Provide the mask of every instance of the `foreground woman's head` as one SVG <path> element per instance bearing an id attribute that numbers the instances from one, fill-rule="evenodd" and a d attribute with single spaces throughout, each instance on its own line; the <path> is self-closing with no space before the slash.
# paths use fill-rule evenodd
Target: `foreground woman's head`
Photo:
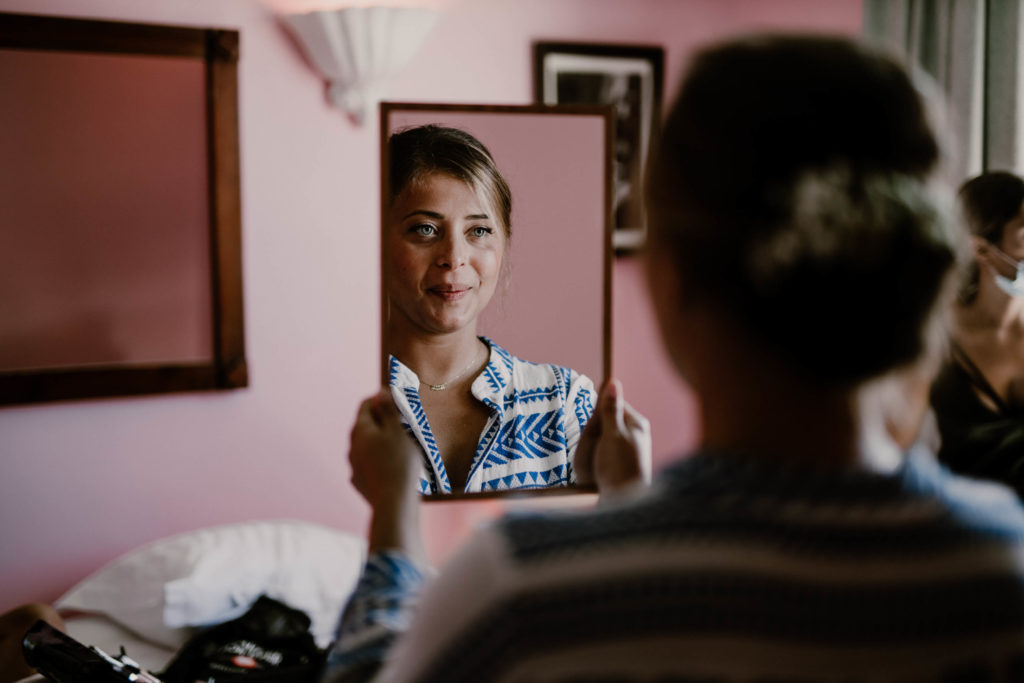
<path id="1" fill-rule="evenodd" d="M 826 386 L 851 386 L 917 359 L 925 347 L 955 251 L 944 214 L 943 193 L 933 191 L 941 152 L 922 99 L 901 67 L 889 58 L 840 38 L 775 36 L 742 40 L 710 48 L 695 57 L 652 156 L 648 180 L 652 258 L 669 259 L 679 281 L 678 305 L 711 307 L 729 317 L 750 339 L 780 359 L 794 373 Z"/>

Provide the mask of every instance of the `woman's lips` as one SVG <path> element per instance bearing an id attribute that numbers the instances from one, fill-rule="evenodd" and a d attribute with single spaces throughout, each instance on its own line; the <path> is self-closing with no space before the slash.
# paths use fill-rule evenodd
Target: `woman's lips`
<path id="1" fill-rule="evenodd" d="M 471 288 L 464 286 L 442 286 L 440 287 L 434 287 L 427 290 L 429 294 L 439 298 L 446 302 L 452 302 L 459 301 L 467 295 Z"/>

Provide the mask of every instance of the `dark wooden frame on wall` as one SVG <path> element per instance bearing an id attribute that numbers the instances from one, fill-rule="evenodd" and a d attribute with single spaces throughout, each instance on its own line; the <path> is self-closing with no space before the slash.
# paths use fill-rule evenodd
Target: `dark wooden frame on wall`
<path id="1" fill-rule="evenodd" d="M 612 60 L 635 59 L 647 62 L 651 65 L 653 84 L 651 112 L 647 112 L 648 148 L 656 141 L 660 128 L 663 103 L 665 51 L 663 47 L 656 45 L 551 41 L 536 41 L 532 47 L 532 61 L 534 101 L 539 104 L 547 104 L 551 106 L 571 106 L 579 103 L 555 104 L 544 102 L 544 58 L 550 54 L 563 54 Z M 617 253 L 622 254 L 637 250 L 644 240 L 646 214 L 641 202 L 640 211 L 642 217 L 640 226 L 622 226 L 613 224 L 613 245 Z M 645 149 L 643 158 L 647 158 Z"/>
<path id="2" fill-rule="evenodd" d="M 234 30 L 186 27 L 89 20 L 20 14 L 0 13 L 0 49 L 41 50 L 146 55 L 201 59 L 205 64 L 207 155 L 209 180 L 210 264 L 213 322 L 213 357 L 207 362 L 94 366 L 0 372 L 0 404 L 19 404 L 58 400 L 246 387 L 249 379 L 245 354 L 241 262 L 241 231 L 237 67 L 239 55 L 239 33 Z"/>

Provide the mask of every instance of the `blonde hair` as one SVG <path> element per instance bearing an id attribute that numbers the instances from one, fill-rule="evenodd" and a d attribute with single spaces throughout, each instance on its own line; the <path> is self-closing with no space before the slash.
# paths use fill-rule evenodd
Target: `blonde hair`
<path id="1" fill-rule="evenodd" d="M 469 185 L 494 212 L 494 217 L 501 227 L 507 240 L 511 238 L 512 197 L 509 185 L 498 169 L 490 152 L 476 137 L 460 129 L 431 124 L 402 129 L 392 134 L 388 141 L 390 199 L 392 203 L 405 188 L 430 174 L 437 173 L 448 175 Z"/>

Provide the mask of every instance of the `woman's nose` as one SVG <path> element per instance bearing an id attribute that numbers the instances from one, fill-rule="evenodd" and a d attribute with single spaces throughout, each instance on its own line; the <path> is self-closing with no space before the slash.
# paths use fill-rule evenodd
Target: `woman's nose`
<path id="1" fill-rule="evenodd" d="M 440 247 L 436 263 L 439 267 L 451 269 L 456 269 L 465 264 L 466 252 L 465 246 L 459 239 L 453 238 L 449 238 L 444 241 Z"/>

